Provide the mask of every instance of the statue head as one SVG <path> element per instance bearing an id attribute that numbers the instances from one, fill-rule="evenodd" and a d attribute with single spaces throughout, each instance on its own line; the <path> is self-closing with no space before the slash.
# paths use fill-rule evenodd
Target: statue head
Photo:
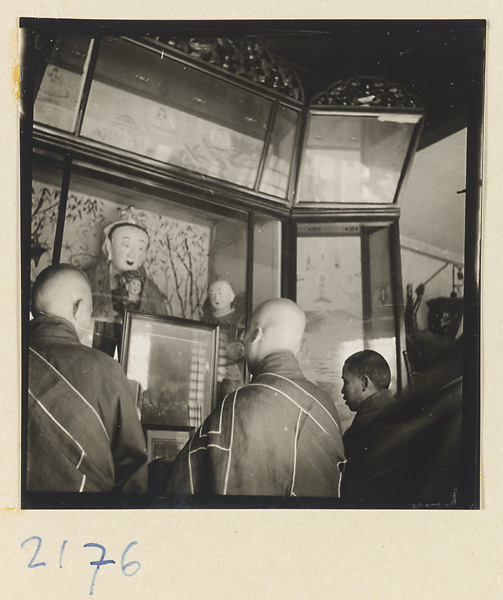
<path id="1" fill-rule="evenodd" d="M 119 275 L 118 276 L 118 281 L 123 290 L 123 292 L 127 292 L 130 297 L 132 296 L 135 297 L 140 296 L 143 290 L 144 278 L 141 272 L 136 270 L 132 270 L 130 271 L 126 271 Z"/>
<path id="2" fill-rule="evenodd" d="M 103 246 L 108 260 L 111 264 L 113 269 L 116 273 L 121 273 L 125 271 L 137 270 L 142 266 L 149 243 L 149 236 L 146 230 L 134 221 L 127 220 L 125 221 L 118 221 L 112 224 L 105 229 L 106 238 Z"/>
<path id="3" fill-rule="evenodd" d="M 208 291 L 208 296 L 209 302 L 214 312 L 215 316 L 222 316 L 228 313 L 232 310 L 232 302 L 234 301 L 235 295 L 233 290 L 229 282 L 225 280 L 217 280 L 210 285 Z"/>

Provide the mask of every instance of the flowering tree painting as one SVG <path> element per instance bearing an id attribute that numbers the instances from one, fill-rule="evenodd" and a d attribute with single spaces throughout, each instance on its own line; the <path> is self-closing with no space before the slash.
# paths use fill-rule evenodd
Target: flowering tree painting
<path id="1" fill-rule="evenodd" d="M 39 244 L 52 252 L 59 209 L 60 197 L 60 189 L 34 180 L 32 187 L 32 195 L 31 246 Z"/>

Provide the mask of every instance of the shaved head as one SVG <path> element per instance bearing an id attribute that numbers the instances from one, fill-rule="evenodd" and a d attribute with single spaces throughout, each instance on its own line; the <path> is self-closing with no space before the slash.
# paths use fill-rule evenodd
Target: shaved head
<path id="1" fill-rule="evenodd" d="M 48 267 L 41 272 L 35 281 L 32 294 L 32 312 L 45 314 L 66 319 L 74 325 L 78 331 L 89 327 L 92 308 L 92 295 L 89 281 L 84 273 L 80 269 L 68 264 L 61 264 Z"/>
<path id="2" fill-rule="evenodd" d="M 263 358 L 274 352 L 287 350 L 296 353 L 301 345 L 305 329 L 306 319 L 303 310 L 291 300 L 280 298 L 266 301 L 260 305 L 255 311 L 246 332 L 244 340 L 245 354 L 249 370 L 252 374 Z"/>

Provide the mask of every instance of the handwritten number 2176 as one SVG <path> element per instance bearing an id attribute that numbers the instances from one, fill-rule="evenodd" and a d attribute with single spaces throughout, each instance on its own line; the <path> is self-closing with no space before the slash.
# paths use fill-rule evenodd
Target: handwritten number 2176
<path id="1" fill-rule="evenodd" d="M 99 549 L 101 552 L 101 557 L 97 560 L 91 561 L 89 564 L 96 567 L 92 578 L 90 589 L 90 595 L 93 595 L 95 582 L 97 574 L 101 567 L 110 564 L 116 564 L 116 561 L 111 559 L 105 560 L 106 550 L 104 546 L 90 542 L 83 545 L 85 548 L 90 547 Z M 141 567 L 140 561 L 132 561 L 125 563 L 126 554 L 128 553 L 132 546 L 136 545 L 137 541 L 131 541 L 122 553 L 120 562 L 122 572 L 125 576 L 130 577 L 136 574 Z M 46 566 L 46 562 L 35 562 L 42 546 L 42 538 L 38 536 L 31 536 L 21 543 L 22 548 L 28 543 L 32 541 L 37 542 L 33 556 L 28 564 L 28 568 L 34 568 Z M 61 547 L 59 561 L 59 568 L 63 568 L 62 565 L 64 551 L 68 540 L 64 540 Z"/>

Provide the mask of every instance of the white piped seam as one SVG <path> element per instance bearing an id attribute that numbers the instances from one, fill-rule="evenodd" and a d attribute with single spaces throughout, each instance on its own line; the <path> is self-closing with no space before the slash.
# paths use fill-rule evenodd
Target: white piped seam
<path id="1" fill-rule="evenodd" d="M 299 428 L 300 422 L 302 415 L 302 410 L 300 410 L 299 415 L 297 421 L 294 440 L 294 461 L 293 466 L 292 481 L 290 489 L 290 496 L 295 496 L 295 493 L 293 491 L 295 483 L 296 470 L 297 454 L 297 448 Z"/>
<path id="2" fill-rule="evenodd" d="M 319 400 L 299 385 L 293 381 L 281 375 L 274 373 L 263 373 L 258 377 L 265 375 L 272 375 L 279 378 L 283 379 L 291 383 L 300 389 L 306 394 L 310 397 L 325 411 L 336 426 L 339 431 L 339 426 L 333 417 L 323 404 L 320 403 Z"/>
<path id="3" fill-rule="evenodd" d="M 109 437 L 104 424 L 101 418 L 94 407 L 90 404 L 87 400 L 67 379 L 48 361 L 41 355 L 32 348 L 28 348 L 42 360 L 63 379 L 68 385 L 84 402 L 94 413 L 101 425 L 103 429 L 108 441 Z"/>

